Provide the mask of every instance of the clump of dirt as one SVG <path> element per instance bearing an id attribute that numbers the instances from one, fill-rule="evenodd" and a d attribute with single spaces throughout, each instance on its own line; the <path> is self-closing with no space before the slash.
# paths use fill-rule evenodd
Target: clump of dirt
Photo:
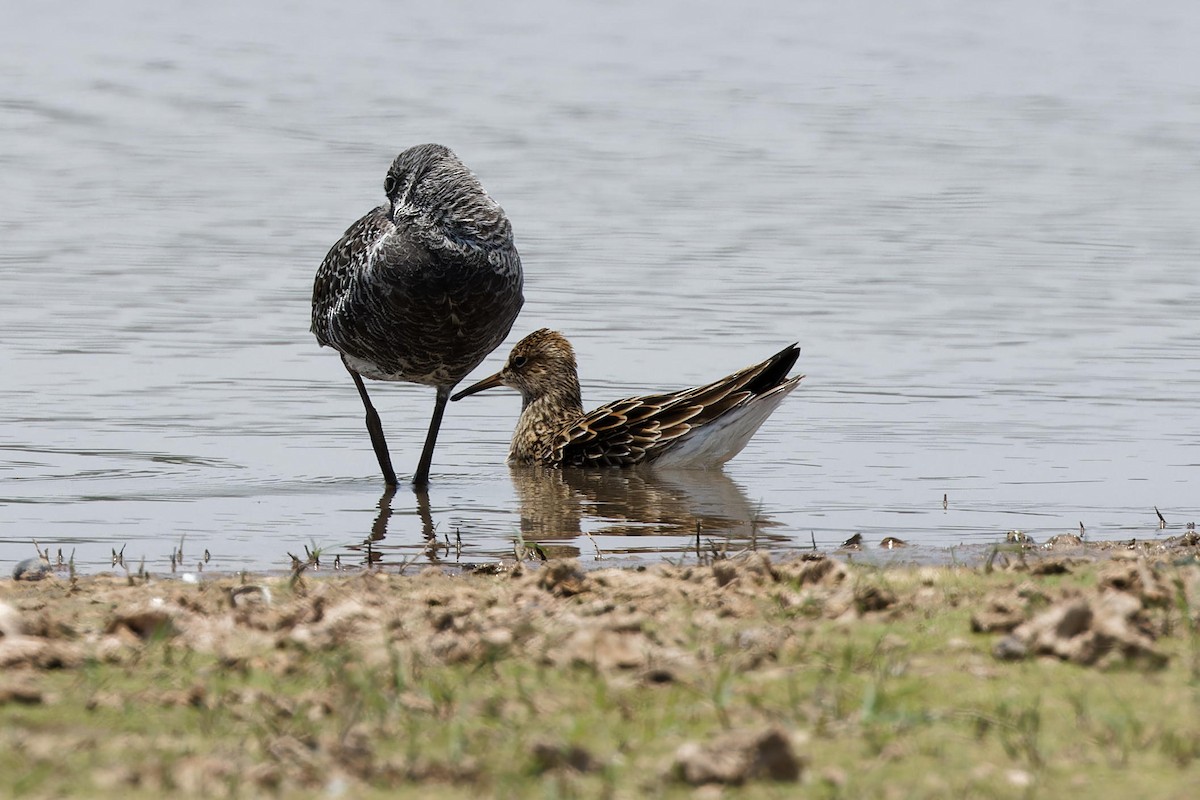
<path id="1" fill-rule="evenodd" d="M 1082 549 L 1085 543 L 1081 537 L 1073 533 L 1065 533 L 1052 536 L 1042 547 L 1046 550 L 1057 551 Z"/>
<path id="2" fill-rule="evenodd" d="M 1054 558 L 1044 558 L 1038 560 L 1031 565 L 1029 569 L 1030 574 L 1035 575 L 1056 575 L 1069 574 L 1071 571 L 1071 563 L 1068 559 Z"/>
<path id="3" fill-rule="evenodd" d="M 971 630 L 976 633 L 1011 632 L 1028 619 L 1036 607 L 1044 607 L 1050 599 L 1042 592 L 1032 587 L 1026 586 L 1015 589 L 998 592 L 986 598 L 983 608 L 972 613 L 970 620 Z"/>
<path id="4" fill-rule="evenodd" d="M 784 782 L 798 782 L 806 762 L 795 752 L 791 736 L 782 728 L 772 727 L 764 730 L 736 730 L 721 735 L 706 743 L 686 742 L 677 749 L 672 767 L 673 774 L 680 780 L 692 785 L 715 784 L 740 785 L 757 780 Z"/>
<path id="5" fill-rule="evenodd" d="M 1099 589 L 1128 593 L 1138 597 L 1146 608 L 1154 608 L 1166 606 L 1173 600 L 1173 594 L 1171 590 L 1148 561 L 1142 558 L 1135 561 L 1119 560 L 1109 564 L 1100 572 Z"/>
<path id="6" fill-rule="evenodd" d="M 1155 647 L 1155 637 L 1160 627 L 1151 618 L 1152 611 L 1167 606 L 1172 597 L 1170 590 L 1145 558 L 1134 560 L 1116 560 L 1102 568 L 1096 589 L 1081 593 L 1078 589 L 1063 590 L 1055 600 L 1041 593 L 1035 604 L 1014 591 L 1002 591 L 990 596 L 985 607 L 971 616 L 971 627 L 974 632 L 1005 632 L 1009 634 L 996 643 L 992 653 L 1001 660 L 1015 660 L 1033 656 L 1049 656 L 1082 665 L 1106 667 L 1121 663 L 1155 669 L 1163 667 L 1168 658 Z"/>
<path id="7" fill-rule="evenodd" d="M 16 676 L 6 676 L 4 680 L 0 681 L 0 706 L 11 703 L 26 705 L 36 705 L 45 702 L 45 696 L 30 675 L 18 675 Z"/>
<path id="8" fill-rule="evenodd" d="M 1104 593 L 1096 597 L 1065 600 L 1016 628 L 1011 635 L 998 642 L 994 650 L 997 657 L 1003 659 L 1017 659 L 1032 655 L 1048 655 L 1085 666 L 1110 666 L 1118 662 L 1128 662 L 1158 669 L 1166 664 L 1166 657 L 1155 649 L 1153 639 L 1142 613 L 1142 603 L 1134 596 L 1124 593 Z"/>
<path id="9" fill-rule="evenodd" d="M 578 745 L 569 745 L 544 741 L 538 741 L 531 746 L 531 754 L 533 761 L 533 769 L 540 774 L 552 770 L 570 769 L 582 773 L 595 771 L 602 766 L 587 749 Z"/>
<path id="10" fill-rule="evenodd" d="M 778 567 L 776 571 L 780 578 L 800 586 L 815 585 L 830 587 L 837 586 L 846 581 L 850 574 L 850 570 L 844 562 L 823 556 L 815 559 L 803 559 L 786 562 Z"/>
<path id="11" fill-rule="evenodd" d="M 29 618 L 12 605 L 0 601 L 0 668 L 9 669 L 24 667 L 40 669 L 74 668 L 83 661 L 82 651 L 76 646 L 60 639 L 63 633 L 56 625 L 47 622 L 44 613 Z"/>
<path id="12" fill-rule="evenodd" d="M 178 632 L 173 623 L 172 614 L 165 608 L 156 604 L 149 606 L 123 610 L 113 616 L 104 632 L 109 635 L 124 636 L 132 636 L 144 641 L 156 638 L 169 638 Z"/>
<path id="13" fill-rule="evenodd" d="M 855 587 L 853 597 L 853 604 L 856 611 L 861 614 L 889 609 L 896 604 L 897 600 L 896 594 L 888 588 L 870 584 L 861 584 Z"/>
<path id="14" fill-rule="evenodd" d="M 1167 538 L 1164 543 L 1169 547 L 1176 549 L 1191 549 L 1200 547 L 1200 533 L 1194 530 L 1190 530 L 1181 535 Z"/>
<path id="15" fill-rule="evenodd" d="M 17 610 L 7 603 L 0 603 L 0 639 L 16 637 L 23 634 L 21 616 Z"/>
<path id="16" fill-rule="evenodd" d="M 543 568 L 536 573 L 536 580 L 539 587 L 562 597 L 568 597 L 582 593 L 586 589 L 587 577 L 575 560 L 556 560 L 547 563 Z"/>

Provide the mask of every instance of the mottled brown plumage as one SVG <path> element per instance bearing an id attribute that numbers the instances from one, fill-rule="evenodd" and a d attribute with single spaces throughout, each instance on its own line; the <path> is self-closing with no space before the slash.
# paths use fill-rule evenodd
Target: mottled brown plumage
<path id="1" fill-rule="evenodd" d="M 512 440 L 508 462 L 560 466 L 603 467 L 655 463 L 661 466 L 703 468 L 718 466 L 736 455 L 787 394 L 798 385 L 803 376 L 787 377 L 800 352 L 794 344 L 767 360 L 699 388 L 618 400 L 586 414 L 582 407 L 574 350 L 562 334 L 543 328 L 525 337 L 513 348 L 503 370 L 452 396 L 453 400 L 501 385 L 520 390 L 524 404 Z"/>
<path id="2" fill-rule="evenodd" d="M 320 344 L 338 350 L 359 391 L 367 413 L 367 426 L 386 483 L 396 483 L 381 425 L 361 378 L 412 382 L 437 388 L 433 418 L 413 483 L 425 485 L 444 407 L 453 388 L 505 339 L 523 304 L 523 275 L 510 224 L 503 211 L 461 161 L 445 146 L 430 144 L 409 148 L 395 159 L 384 181 L 386 202 L 356 221 L 330 250 L 317 272 L 312 298 L 312 330 Z"/>

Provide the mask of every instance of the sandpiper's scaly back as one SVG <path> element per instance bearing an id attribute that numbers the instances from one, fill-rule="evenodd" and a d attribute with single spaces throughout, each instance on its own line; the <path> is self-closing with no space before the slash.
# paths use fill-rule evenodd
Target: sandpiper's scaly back
<path id="1" fill-rule="evenodd" d="M 672 467 L 705 468 L 718 466 L 736 456 L 780 403 L 799 383 L 804 376 L 787 377 L 800 352 L 794 344 L 763 362 L 741 370 L 705 386 L 676 392 L 623 399 L 584 414 L 582 406 L 574 352 L 567 339 L 557 332 L 541 328 L 516 344 L 502 370 L 452 396 L 454 400 L 503 384 L 522 393 L 523 407 L 511 444 L 508 462 L 554 466 L 627 466 L 646 463 Z"/>
<path id="2" fill-rule="evenodd" d="M 478 180 L 448 148 L 433 143 L 408 148 L 395 159 L 384 180 L 386 201 L 353 224 L 327 254 L 315 277 L 312 307 L 312 330 L 320 344 L 339 350 L 364 402 L 368 430 L 387 485 L 397 483 L 379 419 L 361 378 L 413 382 L 437 389 L 434 413 L 413 484 L 425 486 L 444 408 L 453 388 L 505 339 L 523 304 L 523 274 L 510 223 L 501 207 L 488 195 Z"/>

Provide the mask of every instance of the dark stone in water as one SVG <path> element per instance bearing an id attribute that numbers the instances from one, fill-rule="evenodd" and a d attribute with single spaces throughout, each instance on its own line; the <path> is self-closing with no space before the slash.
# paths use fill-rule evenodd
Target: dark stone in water
<path id="1" fill-rule="evenodd" d="M 38 557 L 34 557 L 23 560 L 14 567 L 12 575 L 14 580 L 38 581 L 44 578 L 52 572 L 49 562 L 44 559 Z"/>

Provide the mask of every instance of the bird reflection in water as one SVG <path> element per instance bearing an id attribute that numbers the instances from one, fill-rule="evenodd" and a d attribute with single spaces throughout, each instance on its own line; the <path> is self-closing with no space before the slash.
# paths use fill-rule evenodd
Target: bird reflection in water
<path id="1" fill-rule="evenodd" d="M 520 514 L 520 536 L 527 542 L 537 542 L 548 557 L 573 557 L 599 554 L 599 547 L 581 542 L 585 535 L 632 538 L 627 546 L 614 546 L 610 540 L 603 548 L 602 556 L 694 553 L 699 535 L 706 551 L 716 546 L 730 553 L 788 543 L 787 537 L 771 531 L 780 525 L 761 512 L 734 481 L 720 470 L 656 470 L 649 468 L 593 470 L 516 465 L 509 467 Z M 433 521 L 428 492 L 412 491 L 417 504 L 410 510 L 392 508 L 396 491 L 392 486 L 382 493 L 368 537 L 360 544 L 349 548 L 361 554 L 363 566 L 453 564 L 464 567 L 459 531 L 438 531 Z M 512 557 L 511 539 L 498 537 L 486 553 L 472 553 L 471 559 Z M 414 515 L 419 524 L 423 540 L 419 547 L 394 543 L 397 535 L 408 541 Z M 669 541 L 641 547 L 633 537 L 666 537 Z M 385 545 L 390 526 L 393 542 Z"/>
<path id="2" fill-rule="evenodd" d="M 349 549 L 361 553 L 363 557 L 363 564 L 367 566 L 379 565 L 384 559 L 384 550 L 375 546 L 387 538 L 388 525 L 395 512 L 392 507 L 392 501 L 396 493 L 396 487 L 389 485 L 384 490 L 377 504 L 377 512 L 374 518 L 369 535 L 360 545 L 350 545 Z M 436 531 L 432 518 L 430 499 L 427 491 L 420 487 L 414 487 L 412 494 L 416 499 L 416 515 L 420 521 L 422 533 L 425 541 L 424 551 L 434 563 L 440 560 L 439 555 L 440 549 Z"/>
<path id="3" fill-rule="evenodd" d="M 786 542 L 786 537 L 768 531 L 777 525 L 749 501 L 739 486 L 720 470 L 655 470 L 648 468 L 594 470 L 513 465 L 510 469 L 520 508 L 520 528 L 523 538 L 540 543 L 551 558 L 580 556 L 579 538 L 585 534 L 636 537 L 677 537 L 679 542 L 650 549 L 631 543 L 626 547 L 605 547 L 604 555 L 692 552 L 697 536 L 729 543 L 729 552 Z"/>

